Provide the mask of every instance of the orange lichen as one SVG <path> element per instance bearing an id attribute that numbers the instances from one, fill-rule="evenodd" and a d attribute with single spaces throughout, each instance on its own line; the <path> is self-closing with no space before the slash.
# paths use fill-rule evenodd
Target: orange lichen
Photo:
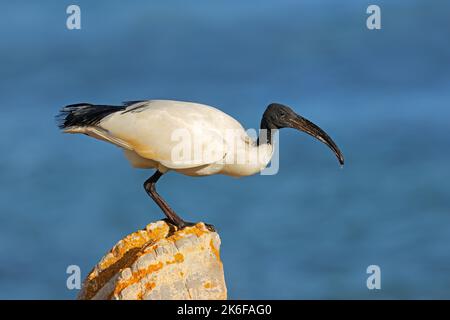
<path id="1" fill-rule="evenodd" d="M 219 262 L 220 260 L 220 254 L 217 248 L 214 246 L 213 239 L 211 239 L 210 242 L 210 246 L 213 253 L 216 257 Z"/>
<path id="2" fill-rule="evenodd" d="M 145 277 L 150 274 L 154 272 L 158 271 L 163 268 L 163 263 L 161 262 L 157 262 L 159 263 L 153 264 L 142 270 L 138 270 L 137 272 L 133 273 L 130 279 L 124 280 L 118 282 L 114 291 L 113 295 L 116 295 L 120 293 L 123 289 L 140 281 Z"/>
<path id="3" fill-rule="evenodd" d="M 154 288 L 155 288 L 156 284 L 153 282 L 147 282 L 146 284 L 145 282 L 145 287 L 144 291 L 138 293 L 137 298 L 137 300 L 143 300 L 144 294 L 145 294 L 150 291 Z"/>
<path id="4" fill-rule="evenodd" d="M 174 260 L 168 261 L 165 263 L 168 264 L 181 263 L 184 261 L 184 257 L 183 254 L 180 253 L 176 253 L 174 256 Z"/>
<path id="5" fill-rule="evenodd" d="M 208 281 L 209 282 L 204 283 L 203 286 L 204 288 L 209 289 L 213 287 L 212 283 Z"/>
<path id="6" fill-rule="evenodd" d="M 151 239 L 156 241 L 166 237 L 169 232 L 169 227 L 166 223 L 161 226 L 151 230 L 147 230 L 148 234 Z"/>
<path id="7" fill-rule="evenodd" d="M 145 288 L 146 292 L 150 291 L 157 286 L 156 285 L 154 282 L 148 282 L 145 284 Z"/>
<path id="8" fill-rule="evenodd" d="M 158 247 L 158 245 L 156 244 L 154 245 L 150 245 L 145 248 L 143 252 L 143 253 L 147 253 L 151 251 L 155 251 Z"/>
<path id="9" fill-rule="evenodd" d="M 110 251 L 111 255 L 104 260 L 98 266 L 101 271 L 109 267 L 124 256 L 130 249 L 137 248 L 141 248 L 147 243 L 151 242 L 155 242 L 163 238 L 167 235 L 169 228 L 166 223 L 163 225 L 158 227 L 151 230 L 144 229 L 133 233 L 127 236 L 116 244 Z"/>
<path id="10" fill-rule="evenodd" d="M 198 224 L 192 227 L 187 227 L 183 229 L 178 231 L 169 237 L 167 239 L 174 242 L 184 237 L 185 235 L 194 234 L 198 237 L 200 237 L 203 235 L 208 233 L 209 232 L 205 230 L 201 224 Z"/>
<path id="11" fill-rule="evenodd" d="M 182 263 L 184 261 L 184 257 L 183 254 L 179 253 L 176 253 L 174 256 L 175 259 L 177 263 Z"/>

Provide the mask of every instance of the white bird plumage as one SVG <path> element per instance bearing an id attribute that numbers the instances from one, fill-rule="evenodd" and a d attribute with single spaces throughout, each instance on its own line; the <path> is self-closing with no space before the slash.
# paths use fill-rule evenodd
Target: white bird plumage
<path id="1" fill-rule="evenodd" d="M 171 170 L 190 176 L 201 176 L 215 174 L 223 174 L 237 177 L 252 175 L 259 172 L 266 167 L 270 160 L 273 152 L 273 144 L 257 144 L 247 133 L 239 122 L 227 114 L 216 108 L 198 103 L 168 100 L 149 100 L 131 104 L 123 110 L 109 114 L 93 126 L 74 126 L 63 129 L 68 133 L 83 133 L 95 138 L 110 142 L 124 149 L 125 155 L 133 167 L 140 168 L 155 168 L 164 173 Z M 180 143 L 173 134 L 177 132 L 184 133 L 191 138 L 192 147 L 197 144 L 201 150 L 196 154 L 193 149 L 189 156 L 184 156 L 183 161 L 177 161 L 173 157 L 173 152 Z M 238 154 L 255 154 L 255 158 L 247 157 L 245 161 L 237 162 Z M 202 157 L 208 151 L 213 151 L 208 153 L 209 157 Z M 226 157 L 235 161 L 225 161 Z"/>

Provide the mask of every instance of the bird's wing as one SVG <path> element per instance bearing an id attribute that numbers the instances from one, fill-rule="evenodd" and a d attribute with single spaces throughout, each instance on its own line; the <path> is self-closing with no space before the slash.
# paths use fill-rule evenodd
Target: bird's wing
<path id="1" fill-rule="evenodd" d="M 114 138 L 123 141 L 142 157 L 156 161 L 171 169 L 190 168 L 219 161 L 226 156 L 227 144 L 224 133 L 226 129 L 243 129 L 238 122 L 218 109 L 200 104 L 165 100 L 153 100 L 145 102 L 139 102 L 132 104 L 123 111 L 112 114 L 101 121 L 98 125 L 107 131 Z"/>

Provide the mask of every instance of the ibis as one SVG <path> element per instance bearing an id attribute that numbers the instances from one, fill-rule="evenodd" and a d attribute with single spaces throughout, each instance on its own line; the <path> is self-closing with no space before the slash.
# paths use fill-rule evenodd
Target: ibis
<path id="1" fill-rule="evenodd" d="M 248 176 L 261 172 L 269 163 L 273 154 L 275 141 L 274 136 L 278 129 L 291 128 L 307 133 L 327 145 L 335 154 L 340 164 L 344 165 L 344 157 L 336 144 L 321 128 L 293 111 L 290 107 L 277 103 L 269 104 L 262 116 L 259 133 L 256 138 L 250 136 L 240 123 L 232 117 L 216 108 L 198 103 L 167 100 L 129 101 L 117 106 L 82 103 L 69 105 L 61 109 L 58 115 L 59 127 L 64 133 L 82 134 L 111 143 L 123 149 L 125 156 L 134 168 L 156 169 L 154 174 L 144 182 L 144 189 L 165 214 L 170 223 L 180 229 L 193 224 L 182 219 L 157 192 L 155 187 L 160 178 L 170 170 L 189 176 L 204 176 L 219 174 L 237 177 Z"/>

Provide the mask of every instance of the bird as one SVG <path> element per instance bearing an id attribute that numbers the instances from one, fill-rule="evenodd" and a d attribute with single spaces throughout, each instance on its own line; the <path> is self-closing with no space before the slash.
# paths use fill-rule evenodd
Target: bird
<path id="1" fill-rule="evenodd" d="M 333 151 L 342 167 L 344 163 L 344 156 L 336 144 L 326 132 L 312 122 L 299 115 L 289 106 L 279 103 L 270 103 L 266 108 L 261 118 L 259 132 L 257 139 L 252 138 L 244 128 L 236 119 L 217 108 L 208 105 L 192 102 L 169 100 L 140 100 L 123 102 L 119 105 L 100 105 L 88 103 L 80 103 L 68 105 L 62 108 L 56 117 L 60 129 L 65 133 L 86 135 L 115 145 L 123 149 L 125 155 L 132 167 L 156 170 L 144 183 L 144 189 L 166 216 L 166 220 L 179 229 L 194 225 L 194 223 L 183 220 L 156 191 L 156 184 L 162 176 L 171 171 L 194 177 L 221 174 L 236 177 L 242 177 L 257 174 L 266 168 L 273 156 L 275 140 L 275 134 L 279 129 L 291 128 L 304 132 L 325 144 Z M 207 224 L 213 231 L 214 226 Z"/>

